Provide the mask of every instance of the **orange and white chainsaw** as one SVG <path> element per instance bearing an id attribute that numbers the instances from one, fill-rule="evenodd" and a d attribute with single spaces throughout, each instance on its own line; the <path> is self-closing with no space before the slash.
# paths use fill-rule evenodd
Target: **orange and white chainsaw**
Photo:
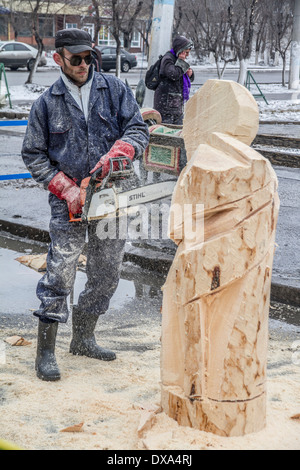
<path id="1" fill-rule="evenodd" d="M 126 156 L 110 158 L 110 169 L 108 175 L 101 179 L 102 168 L 100 168 L 93 173 L 91 177 L 88 177 L 83 180 L 80 187 L 80 192 L 82 211 L 81 215 L 74 215 L 70 213 L 70 222 L 78 221 L 87 222 L 108 217 L 117 217 L 129 213 L 130 209 L 140 205 L 161 199 L 172 195 L 177 180 L 169 180 L 138 187 L 128 190 L 123 190 L 122 185 L 116 184 L 134 176 L 135 174 L 131 160 Z"/>

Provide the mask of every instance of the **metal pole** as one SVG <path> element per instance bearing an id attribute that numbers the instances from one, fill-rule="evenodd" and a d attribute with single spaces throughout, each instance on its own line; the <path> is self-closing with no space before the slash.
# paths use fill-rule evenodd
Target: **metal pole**
<path id="1" fill-rule="evenodd" d="M 2 63 L 0 63 L 0 86 L 1 84 L 2 77 L 3 75 L 6 87 L 7 92 L 5 96 L 6 97 L 8 97 L 9 101 L 10 108 L 12 108 L 11 97 L 10 98 L 10 93 L 6 76 L 4 64 Z"/>
<path id="2" fill-rule="evenodd" d="M 152 18 L 151 37 L 149 52 L 148 67 L 150 67 L 159 57 L 159 55 L 164 55 L 171 47 L 171 46 L 174 12 L 174 8 L 175 0 L 155 0 L 154 5 Z M 147 89 L 144 102 L 144 107 L 153 107 L 153 102 L 154 92 Z"/>

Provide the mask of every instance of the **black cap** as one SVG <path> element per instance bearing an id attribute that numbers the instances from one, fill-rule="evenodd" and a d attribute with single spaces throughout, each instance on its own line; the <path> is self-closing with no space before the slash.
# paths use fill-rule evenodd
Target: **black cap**
<path id="1" fill-rule="evenodd" d="M 55 49 L 62 47 L 66 48 L 70 53 L 74 54 L 86 51 L 87 50 L 92 50 L 92 39 L 89 33 L 83 30 L 78 29 L 74 28 L 70 28 L 68 29 L 60 30 L 56 33 L 55 42 Z"/>

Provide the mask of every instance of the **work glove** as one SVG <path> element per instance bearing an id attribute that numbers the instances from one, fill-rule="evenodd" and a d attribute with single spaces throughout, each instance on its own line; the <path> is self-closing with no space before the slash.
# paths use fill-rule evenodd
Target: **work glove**
<path id="1" fill-rule="evenodd" d="M 68 206 L 69 212 L 73 214 L 79 214 L 82 212 L 82 208 L 80 200 L 80 189 L 73 180 L 68 177 L 61 171 L 50 181 L 48 186 L 48 190 L 60 199 L 66 201 Z"/>
<path id="2" fill-rule="evenodd" d="M 124 156 L 129 158 L 132 162 L 135 154 L 135 148 L 130 144 L 121 140 L 117 140 L 113 146 L 107 154 L 103 155 L 99 161 L 95 166 L 90 172 L 91 174 L 95 172 L 98 168 L 102 167 L 102 171 L 101 176 L 103 178 L 109 173 L 110 165 L 110 159 L 116 157 Z M 114 161 L 114 170 L 118 170 L 118 163 Z M 124 165 L 126 166 L 127 161 L 124 159 Z"/>

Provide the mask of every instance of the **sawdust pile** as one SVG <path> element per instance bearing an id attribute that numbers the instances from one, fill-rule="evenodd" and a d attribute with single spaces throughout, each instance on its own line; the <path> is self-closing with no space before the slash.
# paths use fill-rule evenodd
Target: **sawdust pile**
<path id="1" fill-rule="evenodd" d="M 0 439 L 11 441 L 25 449 L 36 450 L 66 450 L 70 449 L 99 450 L 140 450 L 144 449 L 161 450 L 242 449 L 300 449 L 300 420 L 296 418 L 300 411 L 300 352 L 296 350 L 300 327 L 288 325 L 271 319 L 270 326 L 267 426 L 262 432 L 241 437 L 227 438 L 181 426 L 160 411 L 160 325 L 149 327 L 142 325 L 127 329 L 125 337 L 109 330 L 109 326 L 98 326 L 96 339 L 105 346 L 117 349 L 117 360 L 109 363 L 70 355 L 68 351 L 71 333 L 69 324 L 61 326 L 57 342 L 57 357 L 62 377 L 61 381 L 53 383 L 43 382 L 36 378 L 34 364 L 36 343 L 34 326 L 25 327 L 17 332 L 32 344 L 24 346 L 5 345 L 5 359 L 0 366 Z M 17 333 L 12 327 L 1 328 L 0 341 Z M 145 344 L 153 346 L 145 348 Z"/>

